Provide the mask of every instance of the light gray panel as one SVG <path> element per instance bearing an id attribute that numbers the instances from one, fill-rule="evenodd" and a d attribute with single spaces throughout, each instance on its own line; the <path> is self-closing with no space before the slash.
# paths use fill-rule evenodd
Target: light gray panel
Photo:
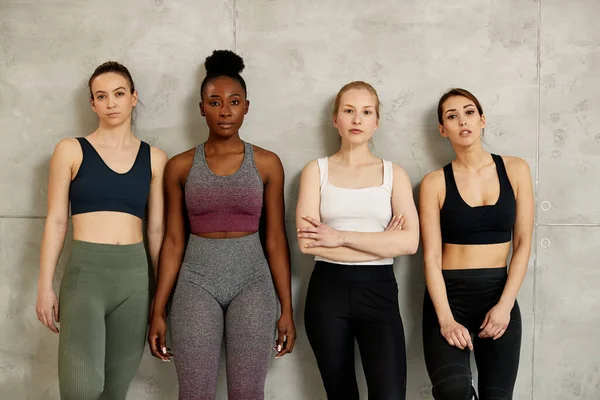
<path id="1" fill-rule="evenodd" d="M 538 231 L 537 249 L 538 253 L 538 267 L 536 285 L 536 305 L 534 395 L 534 399 L 571 399 L 594 400 L 600 398 L 600 349 L 598 342 L 600 327 L 600 271 L 597 260 L 598 246 L 600 239 L 600 227 L 540 227 Z"/>
<path id="2" fill-rule="evenodd" d="M 206 136 L 206 129 L 198 111 L 199 87 L 204 74 L 202 63 L 215 47 L 233 48 L 232 0 L 207 2 L 158 0 L 132 3 L 111 0 L 102 2 L 84 1 L 48 2 L 1 2 L 0 7 L 0 110 L 0 139 L 4 142 L 0 149 L 0 187 L 3 193 L 12 193 L 0 199 L 0 215 L 46 215 L 47 166 L 54 147 L 61 138 L 86 135 L 97 128 L 96 116 L 90 108 L 87 81 L 96 66 L 107 60 L 120 61 L 130 69 L 142 102 L 137 109 L 137 121 L 135 127 L 141 138 L 161 147 L 171 155 L 184 150 L 204 140 Z"/>
<path id="3" fill-rule="evenodd" d="M 300 170 L 311 159 L 335 153 L 340 143 L 331 122 L 332 103 L 338 90 L 350 80 L 366 80 L 378 88 L 382 105 L 381 126 L 374 137 L 375 153 L 405 167 L 416 184 L 429 170 L 440 167 L 451 159 L 451 149 L 437 131 L 436 107 L 440 95 L 451 86 L 462 86 L 471 90 L 480 98 L 488 119 L 485 140 L 490 150 L 499 153 L 525 157 L 534 171 L 537 108 L 536 61 L 537 3 L 520 1 L 492 2 L 465 1 L 448 3 L 440 0 L 421 2 L 378 2 L 366 4 L 359 1 L 337 2 L 332 0 L 296 2 L 255 0 L 237 3 L 237 48 L 245 58 L 251 110 L 247 117 L 243 134 L 246 139 L 276 152 L 282 158 L 287 175 L 287 218 L 293 220 Z"/>
<path id="4" fill-rule="evenodd" d="M 582 0 L 566 3 L 559 0 L 551 0 L 542 2 L 541 71 L 541 104 L 539 202 L 540 223 L 574 223 L 581 224 L 600 223 L 600 208 L 597 200 L 600 196 L 600 186 L 597 181 L 600 174 L 600 93 L 597 89 L 600 85 L 600 30 L 597 20 L 600 10 L 600 2 L 593 0 Z"/>

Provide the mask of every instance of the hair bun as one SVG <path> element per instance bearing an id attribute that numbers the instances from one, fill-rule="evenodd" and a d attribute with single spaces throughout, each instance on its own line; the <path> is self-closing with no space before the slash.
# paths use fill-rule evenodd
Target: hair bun
<path id="1" fill-rule="evenodd" d="M 204 64 L 207 72 L 207 76 L 218 76 L 222 75 L 229 76 L 235 76 L 240 74 L 243 70 L 245 66 L 243 60 L 240 56 L 229 50 L 214 50 L 211 56 L 207 57 Z"/>

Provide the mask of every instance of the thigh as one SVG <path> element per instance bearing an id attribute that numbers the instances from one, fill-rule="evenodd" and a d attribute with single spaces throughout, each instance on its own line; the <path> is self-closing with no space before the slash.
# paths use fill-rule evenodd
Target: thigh
<path id="1" fill-rule="evenodd" d="M 511 319 L 507 328 L 503 336 L 496 340 L 490 338 L 482 339 L 475 337 L 474 349 L 478 372 L 478 389 L 481 400 L 485 400 L 492 399 L 496 400 L 512 399 L 513 392 L 518 370 L 522 333 L 521 315 L 518 303 L 515 300 L 515 304 L 511 312 Z"/>
<path id="2" fill-rule="evenodd" d="M 470 351 L 466 349 L 462 350 L 449 344 L 445 338 L 441 335 L 440 328 L 435 310 L 427 292 L 424 303 L 422 328 L 425 363 L 432 385 L 432 392 L 435 400 L 470 400 L 475 392 L 472 386 L 472 376 L 470 366 Z"/>
<path id="3" fill-rule="evenodd" d="M 308 339 L 317 361 L 320 373 L 329 399 L 358 400 L 359 395 L 355 372 L 354 353 L 354 335 L 349 313 L 349 286 L 343 282 L 322 281 L 313 273 L 306 298 L 305 313 L 305 327 Z"/>
<path id="4" fill-rule="evenodd" d="M 402 321 L 399 313 L 397 284 L 395 280 L 383 281 L 365 282 L 355 286 L 352 293 L 353 304 L 354 328 L 368 387 L 369 399 L 380 400 L 390 400 L 405 399 L 406 393 L 406 355 L 404 333 Z"/>
<path id="5" fill-rule="evenodd" d="M 278 303 L 270 274 L 247 286 L 234 297 L 227 308 L 225 316 L 225 329 L 227 372 L 228 398 L 233 400 L 238 399 L 252 400 L 264 398 L 264 386 L 269 363 L 274 354 L 273 347 L 275 333 Z"/>
<path id="6" fill-rule="evenodd" d="M 62 398 L 67 399 L 97 399 L 103 389 L 104 381 L 105 341 L 105 305 L 110 294 L 110 285 L 99 283 L 93 274 L 88 273 L 85 268 L 78 265 L 69 265 L 61 283 L 60 298 L 60 314 L 59 355 L 59 385 Z"/>
<path id="7" fill-rule="evenodd" d="M 142 358 L 145 343 L 148 320 L 149 296 L 149 287 L 142 280 L 141 284 L 136 284 L 129 288 L 131 292 L 129 296 L 118 305 L 106 318 L 106 341 L 105 386 L 102 398 L 113 400 L 125 400 L 129 386 L 136 373 Z"/>
<path id="8" fill-rule="evenodd" d="M 212 295 L 199 286 L 181 279 L 177 285 L 172 304 L 170 319 L 170 326 L 174 358 L 179 384 L 179 399 L 210 399 L 215 397 L 223 332 L 224 321 L 222 308 Z"/>

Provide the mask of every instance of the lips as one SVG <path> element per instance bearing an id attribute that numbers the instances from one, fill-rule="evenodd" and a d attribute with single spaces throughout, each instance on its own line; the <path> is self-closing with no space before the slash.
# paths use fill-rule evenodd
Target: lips
<path id="1" fill-rule="evenodd" d="M 118 116 L 121 114 L 117 112 L 115 113 L 109 113 L 106 115 L 110 118 L 113 118 Z"/>
<path id="2" fill-rule="evenodd" d="M 467 136 L 472 133 L 472 131 L 467 129 L 462 129 L 459 133 L 460 136 Z"/>
<path id="3" fill-rule="evenodd" d="M 229 122 L 219 122 L 218 125 L 220 127 L 226 129 L 230 128 L 234 126 L 234 124 Z"/>
<path id="4" fill-rule="evenodd" d="M 363 131 L 359 129 L 352 129 L 351 128 L 350 133 L 357 134 L 363 133 Z"/>

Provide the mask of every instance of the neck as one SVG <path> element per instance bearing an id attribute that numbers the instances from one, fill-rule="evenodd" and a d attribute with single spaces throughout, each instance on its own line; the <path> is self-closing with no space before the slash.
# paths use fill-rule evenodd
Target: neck
<path id="1" fill-rule="evenodd" d="M 456 164 L 459 166 L 469 170 L 478 170 L 489 162 L 489 153 L 484 150 L 479 142 L 478 142 L 469 147 L 455 148 L 456 156 Z"/>
<path id="2" fill-rule="evenodd" d="M 340 150 L 334 155 L 339 163 L 351 166 L 366 164 L 372 162 L 375 157 L 372 153 L 368 146 L 368 143 L 365 143 L 358 145 L 351 144 L 344 141 L 342 143 Z"/>
<path id="3" fill-rule="evenodd" d="M 205 150 L 207 146 L 212 150 L 218 153 L 225 153 L 239 150 L 242 141 L 239 136 L 239 132 L 237 132 L 231 136 L 227 137 L 224 137 L 214 134 L 211 132 L 205 144 Z"/>
<path id="4" fill-rule="evenodd" d="M 131 122 L 126 122 L 117 126 L 106 126 L 101 123 L 97 130 L 93 133 L 99 141 L 107 145 L 116 147 L 120 147 L 128 144 L 136 140 L 135 137 L 131 131 Z"/>

